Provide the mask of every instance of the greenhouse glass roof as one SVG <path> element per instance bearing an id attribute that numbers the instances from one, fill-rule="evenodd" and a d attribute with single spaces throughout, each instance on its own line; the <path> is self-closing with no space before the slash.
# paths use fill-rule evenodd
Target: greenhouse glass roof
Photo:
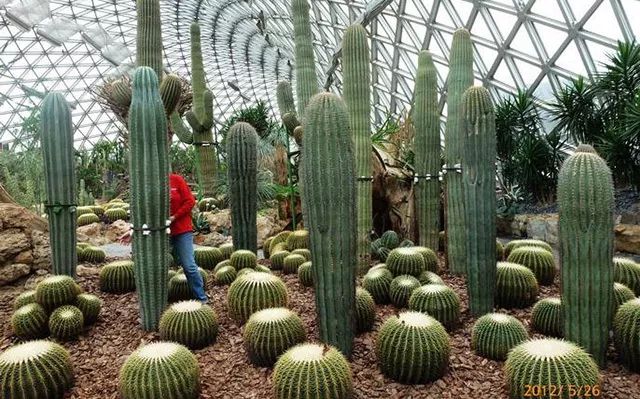
<path id="1" fill-rule="evenodd" d="M 495 97 L 523 88 L 530 90 L 542 101 L 547 100 L 563 81 L 578 75 L 590 76 L 597 71 L 618 40 L 633 40 L 640 32 L 640 25 L 629 22 L 640 17 L 640 1 L 630 0 L 373 0 L 368 2 L 351 0 L 310 0 L 319 84 L 340 92 L 339 47 L 343 31 L 352 21 L 363 20 L 371 37 L 374 122 L 381 123 L 389 113 L 400 116 L 411 102 L 418 50 L 427 48 L 434 54 L 441 88 L 446 78 L 448 54 L 453 31 L 462 25 L 470 30 L 474 43 L 476 80 L 490 89 Z M 0 0 L 0 142 L 5 149 L 20 148 L 32 145 L 32 129 L 25 128 L 45 93 L 51 90 L 63 92 L 72 106 L 78 148 L 89 147 L 101 139 L 114 139 L 122 127 L 115 116 L 96 100 L 92 90 L 106 79 L 131 71 L 135 59 L 136 1 L 129 0 Z M 293 33 L 289 0 L 162 0 L 163 35 L 166 69 L 185 77 L 189 76 L 189 24 L 196 19 L 201 22 L 204 59 L 209 85 L 215 96 L 216 118 L 219 123 L 236 109 L 264 100 L 276 110 L 275 89 L 278 80 L 293 78 Z"/>

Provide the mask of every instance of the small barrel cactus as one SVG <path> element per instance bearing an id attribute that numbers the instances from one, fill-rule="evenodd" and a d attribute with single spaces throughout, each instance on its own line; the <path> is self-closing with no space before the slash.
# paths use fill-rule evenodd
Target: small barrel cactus
<path id="1" fill-rule="evenodd" d="M 435 284 L 429 284 L 416 288 L 412 293 L 408 302 L 408 306 L 410 310 L 421 312 L 428 314 L 436 319 L 448 329 L 454 328 L 457 324 L 459 320 L 461 303 L 459 296 L 449 287 L 445 285 Z"/>
<path id="2" fill-rule="evenodd" d="M 279 270 L 283 269 L 284 265 L 284 259 L 291 254 L 290 253 L 290 252 L 285 250 L 281 250 L 277 252 L 272 252 L 271 257 L 270 255 L 271 269 L 274 270 Z"/>
<path id="3" fill-rule="evenodd" d="M 271 242 L 273 238 L 274 237 L 269 237 L 265 239 L 262 246 L 263 251 L 263 255 L 265 259 L 269 259 L 270 255 L 269 248 Z"/>
<path id="4" fill-rule="evenodd" d="M 264 265 L 262 265 L 258 264 L 255 269 L 255 271 L 268 273 L 272 274 L 272 272 L 270 268 Z"/>
<path id="5" fill-rule="evenodd" d="M 234 247 L 232 243 L 227 243 L 220 245 L 218 248 L 222 253 L 224 259 L 230 259 L 231 255 L 234 251 Z"/>
<path id="6" fill-rule="evenodd" d="M 94 213 L 92 208 L 89 206 L 79 206 L 77 207 L 76 208 L 76 215 L 79 217 L 86 214 L 92 214 Z M 83 182 L 83 180 L 81 180 L 81 185 Z"/>
<path id="7" fill-rule="evenodd" d="M 380 268 L 375 270 L 371 270 L 364 275 L 362 282 L 362 286 L 370 293 L 377 304 L 385 304 L 390 302 L 390 287 L 393 280 L 392 274 L 385 268 Z"/>
<path id="8" fill-rule="evenodd" d="M 46 340 L 36 340 L 27 342 L 10 347 L 0 355 L 0 396 L 4 398 L 19 399 L 45 399 L 62 398 L 67 390 L 73 385 L 73 372 L 70 355 L 66 349 L 59 344 Z"/>
<path id="9" fill-rule="evenodd" d="M 231 266 L 230 260 L 228 259 L 226 259 L 222 261 L 218 263 L 217 263 L 213 270 L 214 274 L 216 272 L 223 267 L 227 266 Z"/>
<path id="10" fill-rule="evenodd" d="M 511 349 L 528 339 L 528 334 L 525 327 L 519 320 L 512 316 L 500 313 L 489 313 L 479 318 L 474 325 L 472 329 L 471 346 L 475 353 L 483 357 L 495 360 L 504 360 Z"/>
<path id="11" fill-rule="evenodd" d="M 275 254 L 277 252 L 284 251 L 288 251 L 288 248 L 286 242 L 281 242 L 271 246 L 270 250 L 271 254 Z"/>
<path id="12" fill-rule="evenodd" d="M 617 350 L 618 350 L 621 362 L 631 370 L 636 372 L 640 371 L 640 298 L 636 298 L 621 305 L 616 314 L 613 321 L 614 343 Z"/>
<path id="13" fill-rule="evenodd" d="M 179 344 L 170 342 L 156 342 L 146 345 L 133 352 L 126 360 L 120 371 L 119 378 L 119 392 L 123 399 L 198 399 L 200 391 L 200 371 L 196 357 L 185 347 Z"/>
<path id="14" fill-rule="evenodd" d="M 536 331 L 549 336 L 561 338 L 563 335 L 563 310 L 562 303 L 560 298 L 555 297 L 553 298 L 543 298 L 534 305 L 531 316 L 531 327 Z"/>
<path id="15" fill-rule="evenodd" d="M 614 310 L 612 314 L 615 315 L 619 307 L 624 303 L 635 298 L 634 292 L 629 288 L 625 285 L 620 283 L 614 283 L 614 291 L 613 289 L 614 297 Z"/>
<path id="16" fill-rule="evenodd" d="M 416 288 L 420 287 L 420 283 L 418 279 L 410 275 L 401 275 L 393 279 L 389 287 L 389 296 L 392 304 L 399 308 L 407 307 L 409 299 L 412 293 Z"/>
<path id="17" fill-rule="evenodd" d="M 440 276 L 439 277 L 436 273 L 428 271 L 424 271 L 424 272 L 420 274 L 421 275 L 417 277 L 421 285 L 433 284 L 437 284 L 444 285 L 445 283 Z"/>
<path id="18" fill-rule="evenodd" d="M 31 303 L 36 303 L 36 291 L 34 290 L 27 290 L 18 295 L 14 300 L 13 306 L 14 310 L 16 310 L 23 306 L 28 304 Z"/>
<path id="19" fill-rule="evenodd" d="M 380 329 L 376 341 L 376 353 L 381 370 L 384 375 L 396 381 L 407 384 L 420 384 L 436 380 L 442 376 L 448 364 L 450 349 L 449 338 L 444 328 L 436 319 L 423 313 L 410 311 L 401 313 L 397 316 L 391 316 L 384 323 Z"/>
<path id="20" fill-rule="evenodd" d="M 90 207 L 93 213 L 94 213 L 99 216 L 103 215 L 105 211 L 105 210 L 102 206 L 98 205 L 92 205 Z"/>
<path id="21" fill-rule="evenodd" d="M 184 273 L 178 273 L 169 280 L 168 294 L 168 298 L 169 302 L 176 302 L 188 300 L 193 299 L 193 294 L 190 286 L 186 276 Z"/>
<path id="22" fill-rule="evenodd" d="M 51 313 L 49 320 L 49 330 L 52 336 L 57 339 L 63 341 L 68 341 L 73 340 L 79 336 L 82 331 L 84 324 L 84 317 L 81 311 L 77 307 L 70 305 L 65 305 L 58 308 Z"/>
<path id="23" fill-rule="evenodd" d="M 41 281 L 36 287 L 36 302 L 40 304 L 46 311 L 51 311 L 60 306 L 74 303 L 77 296 L 81 291 L 80 286 L 71 277 L 62 275 L 48 277 Z"/>
<path id="24" fill-rule="evenodd" d="M 235 268 L 231 266 L 223 266 L 215 272 L 214 276 L 214 280 L 217 285 L 228 285 L 232 283 L 236 279 L 238 274 Z"/>
<path id="25" fill-rule="evenodd" d="M 408 248 L 415 250 L 423 256 L 425 263 L 425 267 L 426 271 L 429 271 L 434 273 L 438 273 L 438 261 L 437 254 L 431 249 L 427 247 L 421 246 L 414 246 Z"/>
<path id="26" fill-rule="evenodd" d="M 311 253 L 309 249 L 304 248 L 300 248 L 291 251 L 291 254 L 296 255 L 302 255 L 305 259 L 307 261 L 311 261 Z"/>
<path id="27" fill-rule="evenodd" d="M 520 246 L 511 251 L 507 259 L 508 262 L 510 262 L 522 265 L 532 270 L 535 275 L 537 280 L 540 285 L 552 285 L 556 272 L 555 262 L 552 253 L 540 247 L 530 246 Z"/>
<path id="28" fill-rule="evenodd" d="M 305 341 L 306 335 L 304 324 L 298 315 L 286 308 L 280 307 L 264 309 L 254 313 L 249 319 L 244 329 L 244 343 L 250 359 L 253 364 L 262 367 L 270 367 L 276 362 L 277 358 L 290 348 Z"/>
<path id="29" fill-rule="evenodd" d="M 356 306 L 355 310 L 356 322 L 356 332 L 358 333 L 370 331 L 373 329 L 375 318 L 375 303 L 373 298 L 369 292 L 363 288 L 357 287 L 356 290 Z"/>
<path id="30" fill-rule="evenodd" d="M 600 381 L 598 367 L 589 354 L 572 342 L 552 338 L 528 340 L 515 347 L 509 353 L 504 368 L 511 398 L 518 399 L 525 397 L 527 391 L 534 387 L 556 387 L 563 390 L 563 397 L 569 397 L 569 387 L 592 387 L 598 386 Z"/>
<path id="31" fill-rule="evenodd" d="M 218 323 L 216 314 L 212 308 L 198 301 L 190 300 L 172 304 L 163 314 L 160 320 L 159 327 L 159 332 L 161 340 L 176 342 L 185 346 L 191 349 L 198 349 L 203 348 L 215 342 L 218 332 Z"/>
<path id="32" fill-rule="evenodd" d="M 334 347 L 321 344 L 309 343 L 304 343 L 293 347 L 283 354 L 276 363 L 272 377 L 276 399 L 322 398 L 347 399 L 353 397 L 353 387 L 350 367 L 344 356 Z"/>
<path id="33" fill-rule="evenodd" d="M 379 269 L 383 269 L 388 271 L 388 270 L 385 263 L 378 263 L 371 267 L 368 271 L 369 272 Z"/>
<path id="34" fill-rule="evenodd" d="M 504 246 L 500 241 L 496 241 L 496 261 L 501 261 L 504 259 L 504 255 L 505 251 Z"/>
<path id="35" fill-rule="evenodd" d="M 244 268 L 248 268 L 255 269 L 257 265 L 257 257 L 255 253 L 249 250 L 241 249 L 233 252 L 230 258 L 230 263 L 236 270 L 240 270 Z"/>
<path id="36" fill-rule="evenodd" d="M 396 232 L 392 230 L 389 230 L 384 232 L 380 238 L 380 244 L 384 247 L 391 249 L 393 249 L 397 248 L 400 243 L 400 238 Z"/>
<path id="37" fill-rule="evenodd" d="M 534 274 L 531 270 L 524 266 L 508 262 L 498 262 L 497 267 L 496 292 L 495 295 L 496 306 L 507 308 L 523 308 L 532 304 L 538 295 L 539 287 Z"/>
<path id="38" fill-rule="evenodd" d="M 284 244 L 285 250 L 286 248 L 286 242 L 288 238 L 292 233 L 291 231 L 287 230 L 285 230 L 275 235 L 270 242 L 269 247 L 269 251 L 272 255 L 275 251 L 275 246 L 279 244 Z"/>
<path id="39" fill-rule="evenodd" d="M 110 293 L 119 294 L 135 291 L 136 287 L 135 282 L 134 269 L 134 265 L 132 261 L 124 260 L 122 261 L 116 261 L 107 264 L 100 269 L 99 280 L 99 286 L 101 291 Z"/>
<path id="40" fill-rule="evenodd" d="M 635 292 L 636 296 L 640 295 L 640 265 L 631 259 L 619 257 L 613 258 L 614 270 L 614 281 L 625 285 Z"/>
<path id="41" fill-rule="evenodd" d="M 306 262 L 306 259 L 301 255 L 291 254 L 284 258 L 282 270 L 284 274 L 294 274 L 298 272 L 298 267 L 302 264 Z"/>
<path id="42" fill-rule="evenodd" d="M 411 247 L 401 247 L 392 250 L 389 254 L 386 260 L 386 267 L 394 276 L 405 275 L 410 275 L 416 277 L 420 275 L 426 268 L 425 261 L 422 254 Z"/>
<path id="43" fill-rule="evenodd" d="M 116 208 L 112 208 L 105 210 L 104 214 L 107 219 L 111 222 L 115 222 L 117 220 L 127 220 L 128 216 L 127 210 L 123 208 L 114 207 Z"/>
<path id="44" fill-rule="evenodd" d="M 297 230 L 289 234 L 286 240 L 286 244 L 289 251 L 297 249 L 304 249 L 309 248 L 309 232 L 306 230 Z"/>
<path id="45" fill-rule="evenodd" d="M 83 249 L 83 255 L 84 261 L 91 263 L 99 263 L 104 262 L 106 258 L 106 254 L 104 250 L 98 247 L 92 246 Z"/>
<path id="46" fill-rule="evenodd" d="M 203 281 L 204 286 L 206 287 L 208 281 L 209 275 L 209 274 L 205 269 L 198 267 L 198 271 Z M 177 274 L 184 274 L 184 270 L 182 268 L 177 271 Z"/>
<path id="47" fill-rule="evenodd" d="M 227 295 L 227 299 L 229 311 L 232 317 L 238 321 L 245 322 L 255 312 L 266 308 L 287 306 L 288 300 L 288 296 L 286 286 L 282 280 L 271 274 L 260 272 L 253 272 L 236 279 L 230 286 Z"/>
<path id="48" fill-rule="evenodd" d="M 77 225 L 80 226 L 85 226 L 93 223 L 97 223 L 100 222 L 100 217 L 95 214 L 91 212 L 90 213 L 86 213 L 78 216 L 77 221 Z"/>
<path id="49" fill-rule="evenodd" d="M 43 307 L 36 303 L 29 303 L 16 310 L 11 319 L 11 323 L 14 334 L 21 339 L 32 339 L 45 337 L 48 332 L 48 317 L 47 313 Z"/>
<path id="50" fill-rule="evenodd" d="M 507 258 L 513 250 L 519 247 L 526 246 L 533 246 L 542 248 L 547 250 L 547 251 L 552 253 L 553 251 L 552 247 L 547 243 L 541 240 L 531 239 L 520 239 L 518 240 L 513 240 L 507 243 L 504 247 L 504 257 Z"/>
<path id="51" fill-rule="evenodd" d="M 78 295 L 76 299 L 75 306 L 82 312 L 84 323 L 84 325 L 90 325 L 96 322 L 102 307 L 102 300 L 96 296 L 91 294 L 83 293 Z"/>
<path id="52" fill-rule="evenodd" d="M 301 284 L 306 287 L 310 287 L 313 286 L 313 279 L 312 262 L 308 261 L 300 265 L 297 272 Z"/>
<path id="53" fill-rule="evenodd" d="M 204 269 L 209 270 L 213 269 L 217 264 L 223 260 L 223 255 L 219 248 L 212 247 L 198 247 L 194 249 L 194 255 L 196 264 L 200 267 Z"/>

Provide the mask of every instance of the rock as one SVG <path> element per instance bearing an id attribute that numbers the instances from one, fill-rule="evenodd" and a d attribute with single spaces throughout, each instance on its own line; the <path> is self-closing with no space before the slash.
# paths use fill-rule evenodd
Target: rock
<path id="1" fill-rule="evenodd" d="M 212 232 L 216 232 L 224 234 L 226 233 L 229 234 L 231 229 L 231 222 L 230 209 L 220 210 L 222 211 L 208 212 L 204 212 L 202 213 L 206 220 L 208 222 Z"/>
<path id="2" fill-rule="evenodd" d="M 4 230 L 0 236 L 0 264 L 8 262 L 20 253 L 30 248 L 31 244 L 30 241 L 25 233 L 17 229 Z"/>
<path id="3" fill-rule="evenodd" d="M 109 242 L 117 242 L 122 235 L 129 231 L 130 226 L 129 223 L 123 220 L 117 220 L 112 223 L 107 225 L 103 234 L 104 238 Z"/>
<path id="4" fill-rule="evenodd" d="M 511 223 L 511 235 L 518 237 L 526 237 L 526 228 L 528 220 L 528 215 L 515 215 Z"/>
<path id="5" fill-rule="evenodd" d="M 100 268 L 96 267 L 92 267 L 83 265 L 78 265 L 76 269 L 76 272 L 79 277 L 84 277 L 94 275 L 98 275 L 100 272 Z"/>
<path id="6" fill-rule="evenodd" d="M 29 265 L 21 263 L 14 263 L 16 264 L 7 265 L 0 267 L 0 286 L 8 284 L 13 282 L 17 280 L 22 277 L 29 275 L 31 271 L 31 267 Z"/>
<path id="7" fill-rule="evenodd" d="M 203 234 L 195 235 L 194 240 L 195 244 L 203 246 L 211 246 L 215 247 L 219 246 L 224 243 L 232 242 L 232 236 L 226 236 L 215 231 L 208 234 Z"/>
<path id="8" fill-rule="evenodd" d="M 39 283 L 40 282 L 50 275 L 49 271 L 43 270 L 36 270 L 35 273 L 30 276 L 27 280 L 24 285 L 25 290 L 29 290 L 34 289 Z"/>
<path id="9" fill-rule="evenodd" d="M 267 238 L 276 234 L 282 231 L 287 223 L 287 221 L 279 219 L 277 210 L 273 209 L 269 209 L 264 214 L 257 217 L 257 235 L 258 247 L 262 247 L 263 244 L 266 239 Z"/>
<path id="10" fill-rule="evenodd" d="M 13 260 L 13 261 L 17 263 L 28 264 L 32 264 L 34 259 L 32 250 L 28 250 L 24 251 L 17 255 Z"/>
<path id="11" fill-rule="evenodd" d="M 558 216 L 557 214 L 540 214 L 538 215 L 528 215 L 528 220 L 526 224 L 526 236 L 529 238 L 542 240 L 552 245 L 558 245 L 558 234 L 557 230 Z"/>
<path id="12" fill-rule="evenodd" d="M 87 225 L 78 227 L 77 230 L 77 242 L 87 242 L 93 245 L 102 245 L 108 242 L 104 236 L 102 232 L 102 224 L 98 222 Z"/>
<path id="13" fill-rule="evenodd" d="M 40 231 L 33 231 L 31 236 L 33 248 L 32 250 L 33 256 L 32 268 L 36 270 L 49 270 L 51 262 L 50 257 L 50 247 L 48 233 Z"/>
<path id="14" fill-rule="evenodd" d="M 615 235 L 615 250 L 622 252 L 626 252 L 636 254 L 640 254 L 640 225 L 632 224 L 619 224 L 614 227 Z"/>
<path id="15" fill-rule="evenodd" d="M 620 213 L 619 224 L 627 224 L 640 225 L 640 204 L 634 204 L 628 209 Z"/>

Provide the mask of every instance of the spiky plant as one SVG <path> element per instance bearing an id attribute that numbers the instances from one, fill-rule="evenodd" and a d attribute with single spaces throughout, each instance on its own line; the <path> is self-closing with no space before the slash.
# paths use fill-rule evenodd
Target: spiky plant
<path id="1" fill-rule="evenodd" d="M 614 297 L 614 309 L 612 313 L 614 317 L 619 307 L 624 303 L 635 298 L 636 297 L 633 291 L 629 288 L 623 284 L 619 283 L 614 283 L 614 291 L 613 289 Z"/>
<path id="2" fill-rule="evenodd" d="M 28 304 L 32 303 L 36 303 L 36 291 L 34 290 L 27 290 L 18 295 L 14 300 L 13 307 L 14 311 L 21 307 Z"/>
<path id="3" fill-rule="evenodd" d="M 534 305 L 531 316 L 531 327 L 536 331 L 549 336 L 561 338 L 563 335 L 563 306 L 560 298 L 555 297 L 553 298 L 543 298 Z"/>
<path id="4" fill-rule="evenodd" d="M 128 216 L 128 214 L 126 210 L 122 208 L 109 208 L 111 209 L 107 209 L 104 213 L 105 217 L 111 222 L 113 222 L 117 220 L 127 220 Z"/>
<path id="5" fill-rule="evenodd" d="M 209 275 L 209 273 L 205 270 L 202 268 L 198 267 L 198 271 L 203 281 L 203 285 L 206 287 L 208 281 Z M 180 268 L 177 272 L 177 274 L 184 274 L 184 269 Z"/>
<path id="6" fill-rule="evenodd" d="M 36 302 L 49 312 L 60 306 L 74 303 L 77 296 L 81 291 L 80 286 L 71 277 L 62 275 L 52 276 L 43 279 L 36 287 L 36 291 L 35 296 Z"/>
<path id="7" fill-rule="evenodd" d="M 509 353 L 504 368 L 511 398 L 518 399 L 526 396 L 527 389 L 533 386 L 548 387 L 563 387 L 563 397 L 569 398 L 569 387 L 596 387 L 600 382 L 598 366 L 586 352 L 574 343 L 553 338 L 528 340 L 515 347 Z"/>
<path id="8" fill-rule="evenodd" d="M 99 280 L 99 286 L 101 291 L 105 292 L 118 294 L 135 291 L 136 287 L 135 283 L 134 266 L 132 261 L 125 260 L 123 261 L 116 261 L 107 264 L 100 269 Z"/>
<path id="9" fill-rule="evenodd" d="M 380 243 L 382 246 L 391 250 L 397 248 L 400 243 L 400 238 L 396 232 L 392 230 L 388 230 L 383 233 L 380 238 Z"/>
<path id="10" fill-rule="evenodd" d="M 402 247 L 391 250 L 386 260 L 386 267 L 394 276 L 405 275 L 419 276 L 426 268 L 425 261 L 422 254 L 411 247 Z"/>
<path id="11" fill-rule="evenodd" d="M 284 274 L 296 274 L 300 265 L 306 262 L 306 259 L 301 255 L 290 254 L 284 258 L 282 270 Z"/>
<path id="12" fill-rule="evenodd" d="M 251 362 L 256 365 L 262 367 L 270 367 L 276 362 L 277 358 L 290 348 L 305 341 L 306 337 L 306 333 L 304 325 L 299 316 L 287 308 L 281 307 L 274 307 L 261 310 L 252 314 L 245 326 L 243 335 L 244 339 L 244 344 Z"/>
<path id="13" fill-rule="evenodd" d="M 379 269 L 383 269 L 388 271 L 388 270 L 385 263 L 378 263 L 371 267 L 368 272 L 370 272 Z"/>
<path id="14" fill-rule="evenodd" d="M 3 398 L 20 399 L 51 399 L 62 398 L 67 390 L 73 385 L 73 370 L 70 355 L 66 349 L 60 345 L 51 341 L 44 340 L 28 341 L 11 347 L 0 355 L 0 394 Z"/>
<path id="15" fill-rule="evenodd" d="M 29 303 L 17 309 L 11 317 L 11 323 L 14 334 L 21 339 L 32 339 L 45 337 L 48 332 L 48 316 L 46 310 L 40 305 L 36 303 Z"/>
<path id="16" fill-rule="evenodd" d="M 190 300 L 173 303 L 163 314 L 160 320 L 159 327 L 160 339 L 179 343 L 191 349 L 198 349 L 203 348 L 215 342 L 218 332 L 218 323 L 216 314 L 212 308 L 198 301 Z"/>
<path id="17" fill-rule="evenodd" d="M 230 259 L 226 259 L 216 264 L 216 265 L 213 270 L 213 273 L 215 273 L 223 267 L 227 266 L 231 266 L 231 264 Z"/>
<path id="18" fill-rule="evenodd" d="M 274 238 L 272 237 L 267 237 L 263 243 L 262 247 L 263 251 L 263 255 L 265 259 L 269 259 L 270 255 L 269 249 L 271 241 Z"/>
<path id="19" fill-rule="evenodd" d="M 306 230 L 295 230 L 287 237 L 286 244 L 288 250 L 291 251 L 298 249 L 305 249 L 309 248 L 309 232 Z"/>
<path id="20" fill-rule="evenodd" d="M 201 212 L 207 212 L 216 209 L 216 202 L 215 198 L 207 197 L 206 198 L 202 198 L 198 203 L 198 210 Z"/>
<path id="21" fill-rule="evenodd" d="M 271 274 L 260 272 L 248 273 L 237 279 L 230 285 L 227 296 L 227 303 L 231 316 L 238 321 L 243 323 L 256 311 L 272 307 L 282 307 L 287 305 L 288 301 L 288 296 L 286 287 L 283 281 Z"/>
<path id="22" fill-rule="evenodd" d="M 519 320 L 512 316 L 500 313 L 489 313 L 479 318 L 475 323 L 472 329 L 471 346 L 475 353 L 483 357 L 495 360 L 504 360 L 511 349 L 528 339 L 528 334 L 525 327 Z"/>
<path id="23" fill-rule="evenodd" d="M 241 277 L 246 274 L 249 273 L 254 272 L 257 270 L 250 268 L 245 268 L 238 270 L 237 274 L 237 278 Z"/>
<path id="24" fill-rule="evenodd" d="M 96 215 L 101 216 L 105 213 L 105 209 L 101 206 L 99 205 L 93 205 L 92 204 L 91 209 Z"/>
<path id="25" fill-rule="evenodd" d="M 284 265 L 284 259 L 290 255 L 291 253 L 288 251 L 284 250 L 280 250 L 271 254 L 270 259 L 271 265 L 271 269 L 275 270 L 279 270 L 283 269 Z"/>
<path id="26" fill-rule="evenodd" d="M 313 279 L 312 262 L 308 261 L 301 264 L 298 268 L 297 274 L 301 284 L 306 287 L 310 287 L 313 286 Z"/>
<path id="27" fill-rule="evenodd" d="M 77 225 L 80 226 L 85 226 L 93 223 L 97 223 L 100 222 L 100 218 L 96 215 L 93 213 L 84 213 L 86 214 L 79 215 L 77 221 Z"/>
<path id="28" fill-rule="evenodd" d="M 169 280 L 168 295 L 168 302 L 177 302 L 182 301 L 189 300 L 193 298 L 193 294 L 187 278 L 185 274 L 178 273 Z"/>
<path id="29" fill-rule="evenodd" d="M 313 44 L 313 37 L 309 15 L 309 0 L 294 0 L 291 4 L 292 9 L 291 14 L 293 19 L 295 50 L 295 73 L 297 82 L 296 87 L 298 111 L 298 117 L 303 120 L 306 115 L 306 109 L 311 98 L 319 91 L 314 59 Z"/>
<path id="30" fill-rule="evenodd" d="M 92 214 L 94 213 L 92 208 L 89 206 L 78 206 L 76 209 L 76 214 L 79 219 L 80 217 L 81 216 L 87 214 Z M 83 182 L 83 181 L 81 178 L 81 187 Z"/>
<path id="31" fill-rule="evenodd" d="M 445 328 L 450 329 L 456 326 L 459 320 L 461 303 L 459 296 L 449 287 L 445 285 L 433 284 L 429 284 L 418 287 L 414 290 L 411 295 L 408 302 L 408 309 L 428 314 L 440 322 Z"/>
<path id="32" fill-rule="evenodd" d="M 301 248 L 291 251 L 292 256 L 293 255 L 302 255 L 305 259 L 307 261 L 311 261 L 311 253 L 308 249 L 304 248 Z"/>
<path id="33" fill-rule="evenodd" d="M 523 308 L 529 306 L 535 301 L 539 291 L 539 287 L 535 276 L 531 270 L 524 266 L 508 262 L 498 262 L 497 266 L 495 300 L 496 306 L 507 308 Z"/>
<path id="34" fill-rule="evenodd" d="M 276 362 L 272 378 L 274 386 L 274 395 L 276 399 L 322 398 L 343 399 L 350 399 L 353 395 L 353 386 L 350 367 L 343 354 L 333 346 L 311 343 L 304 343 L 293 347 L 284 353 Z"/>
<path id="35" fill-rule="evenodd" d="M 176 343 L 168 342 L 154 342 L 138 349 L 127 358 L 119 373 L 119 392 L 123 399 L 198 399 L 200 392 L 200 371 L 196 357 L 184 346 Z"/>
<path id="36" fill-rule="evenodd" d="M 233 252 L 230 258 L 230 265 L 234 267 L 237 271 L 245 268 L 255 269 L 257 265 L 257 257 L 255 253 L 249 250 L 245 250 L 241 249 Z"/>
<path id="37" fill-rule="evenodd" d="M 385 268 L 380 268 L 375 270 L 371 270 L 363 277 L 362 284 L 363 288 L 367 290 L 372 296 L 377 304 L 385 304 L 390 302 L 390 287 L 393 280 L 393 275 Z"/>
<path id="38" fill-rule="evenodd" d="M 435 273 L 428 271 L 424 271 L 424 272 L 420 274 L 421 275 L 417 277 L 421 285 L 434 284 L 439 284 L 444 285 L 445 283 L 443 279 Z"/>
<path id="39" fill-rule="evenodd" d="M 444 373 L 448 364 L 450 349 L 449 338 L 444 328 L 436 319 L 423 313 L 410 311 L 388 318 L 380 328 L 376 341 L 376 353 L 382 373 L 389 378 L 402 383 L 411 384 L 426 383 L 440 378 Z"/>
<path id="40" fill-rule="evenodd" d="M 255 271 L 268 273 L 272 274 L 272 272 L 270 268 L 264 265 L 262 265 L 258 264 L 255 269 Z"/>
<path id="41" fill-rule="evenodd" d="M 504 259 L 504 255 L 505 251 L 504 247 L 502 243 L 498 241 L 496 241 L 496 259 L 497 261 L 501 261 Z"/>
<path id="42" fill-rule="evenodd" d="M 613 257 L 614 273 L 614 281 L 625 285 L 635 292 L 636 296 L 640 295 L 640 265 L 631 259 L 619 257 Z"/>
<path id="43" fill-rule="evenodd" d="M 90 325 L 96 322 L 102 307 L 102 300 L 96 296 L 91 294 L 84 293 L 77 295 L 75 305 L 82 313 L 84 322 L 84 325 Z"/>
<path id="44" fill-rule="evenodd" d="M 621 362 L 630 369 L 634 371 L 640 371 L 640 298 L 636 298 L 628 301 L 621 305 L 616 314 L 613 321 L 614 343 L 620 357 Z"/>
<path id="45" fill-rule="evenodd" d="M 68 341 L 73 340 L 79 336 L 82 331 L 84 324 L 84 317 L 81 311 L 77 307 L 70 305 L 64 305 L 54 310 L 50 315 L 48 324 L 51 335 L 55 338 L 62 341 Z"/>
<path id="46" fill-rule="evenodd" d="M 288 251 L 286 242 L 281 242 L 271 246 L 270 251 L 270 253 L 271 255 L 277 252 L 284 251 Z"/>
<path id="47" fill-rule="evenodd" d="M 222 253 L 223 255 L 223 259 L 230 259 L 231 256 L 235 249 L 232 243 L 223 243 L 225 244 L 221 244 L 218 248 Z"/>
<path id="48" fill-rule="evenodd" d="M 552 285 L 556 272 L 555 262 L 552 253 L 540 247 L 528 246 L 520 246 L 511 251 L 507 259 L 508 262 L 516 263 L 525 266 L 533 271 L 539 284 L 544 285 Z"/>
<path id="49" fill-rule="evenodd" d="M 217 285 L 228 285 L 232 283 L 236 279 L 238 274 L 235 268 L 229 265 L 228 266 L 224 266 L 220 268 L 215 272 L 214 276 L 214 280 Z"/>
<path id="50" fill-rule="evenodd" d="M 519 247 L 526 246 L 532 246 L 541 248 L 545 249 L 551 253 L 553 252 L 552 247 L 547 243 L 541 240 L 531 239 L 520 239 L 514 240 L 508 242 L 504 247 L 504 257 L 507 258 L 513 250 Z"/>
<path id="51" fill-rule="evenodd" d="M 106 252 L 101 248 L 93 246 L 90 246 L 83 249 L 83 258 L 85 262 L 94 263 L 100 263 L 105 261 L 106 257 Z"/>
<path id="52" fill-rule="evenodd" d="M 356 319 L 356 333 L 371 331 L 375 321 L 375 303 L 373 298 L 369 292 L 363 288 L 357 287 L 356 290 L 356 309 L 355 313 Z"/>
<path id="53" fill-rule="evenodd" d="M 414 247 L 409 247 L 422 255 L 424 259 L 426 271 L 429 271 L 434 273 L 438 273 L 438 259 L 436 253 L 431 249 L 427 247 L 421 246 L 412 246 Z"/>
<path id="54" fill-rule="evenodd" d="M 389 296 L 392 304 L 399 308 L 407 307 L 409 299 L 412 293 L 416 288 L 420 287 L 420 283 L 418 279 L 409 275 L 401 275 L 392 279 L 389 289 Z"/>
<path id="55" fill-rule="evenodd" d="M 223 260 L 223 255 L 219 248 L 212 247 L 208 247 L 202 246 L 194 249 L 194 255 L 196 264 L 200 267 L 204 269 L 209 270 L 213 269 L 217 264 Z"/>
<path id="56" fill-rule="evenodd" d="M 275 252 L 275 246 L 279 244 L 283 243 L 285 244 L 285 248 L 283 249 L 286 249 L 286 242 L 288 238 L 292 233 L 291 231 L 285 230 L 275 235 L 270 242 L 269 247 L 269 253 L 272 254 Z"/>

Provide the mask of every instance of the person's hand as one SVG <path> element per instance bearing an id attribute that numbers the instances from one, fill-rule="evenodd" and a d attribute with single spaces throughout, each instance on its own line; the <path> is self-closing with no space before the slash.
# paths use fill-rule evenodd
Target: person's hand
<path id="1" fill-rule="evenodd" d="M 121 244 L 125 244 L 125 245 L 130 243 L 132 239 L 132 231 L 130 230 L 120 236 L 118 240 Z"/>
<path id="2" fill-rule="evenodd" d="M 172 224 L 175 219 L 175 216 L 170 216 L 169 221 L 170 219 L 170 221 Z"/>

